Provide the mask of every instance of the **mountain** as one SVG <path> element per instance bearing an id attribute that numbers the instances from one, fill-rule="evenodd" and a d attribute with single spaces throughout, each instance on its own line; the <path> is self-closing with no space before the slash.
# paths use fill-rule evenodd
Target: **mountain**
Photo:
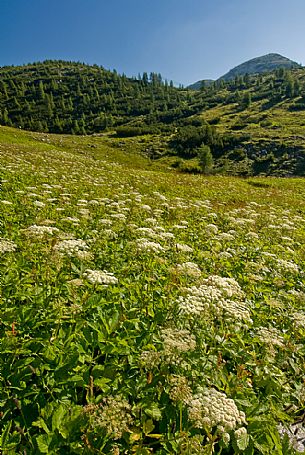
<path id="1" fill-rule="evenodd" d="M 186 88 L 194 90 L 199 90 L 203 87 L 209 86 L 215 81 L 211 79 L 205 79 L 194 83 L 190 85 Z"/>
<path id="2" fill-rule="evenodd" d="M 281 68 L 286 69 L 299 68 L 302 66 L 297 63 L 279 54 L 275 53 L 269 53 L 269 54 L 251 59 L 235 67 L 228 72 L 224 75 L 219 78 L 218 80 L 228 81 L 234 79 L 235 77 L 242 76 L 246 74 L 252 75 L 253 74 L 259 74 L 276 70 L 276 69 Z M 204 82 L 212 83 L 214 81 L 208 80 L 202 80 L 189 85 L 187 88 L 195 90 L 199 90 Z"/>
<path id="3" fill-rule="evenodd" d="M 269 54 L 251 59 L 239 65 L 232 69 L 227 73 L 218 79 L 227 81 L 233 79 L 237 76 L 241 76 L 247 74 L 259 74 L 267 72 L 273 71 L 279 68 L 290 69 L 295 68 L 299 68 L 302 66 L 297 63 L 279 54 L 275 53 L 269 53 Z"/>
<path id="4" fill-rule="evenodd" d="M 145 73 L 137 78 L 129 78 L 114 71 L 109 71 L 97 65 L 87 65 L 80 63 L 61 61 L 46 61 L 27 65 L 4 67 L 0 68 L 0 124 L 35 131 L 58 133 L 87 134 L 98 133 L 108 128 L 120 126 L 138 120 L 144 129 L 155 122 L 155 117 L 159 111 L 166 121 L 177 115 L 174 110 L 189 97 L 186 90 L 179 89 L 163 80 L 161 75 L 156 73 Z M 143 117 L 147 118 L 147 125 L 143 124 Z M 185 103 L 184 110 L 188 109 Z"/>
<path id="5" fill-rule="evenodd" d="M 127 152 L 138 152 L 153 159 L 166 160 L 168 166 L 174 166 L 183 172 L 201 172 L 199 157 L 201 146 L 206 145 L 210 148 L 214 161 L 214 171 L 242 175 L 305 175 L 305 68 L 299 67 L 288 69 L 279 66 L 275 71 L 227 80 L 221 79 L 205 85 L 201 90 L 186 90 L 165 82 L 158 73 L 145 73 L 137 78 L 129 78 L 95 65 L 60 61 L 48 61 L 17 67 L 0 67 L 0 125 L 47 133 L 60 133 L 83 135 L 85 142 L 89 135 L 98 133 L 100 140 L 109 140 L 116 147 Z"/>

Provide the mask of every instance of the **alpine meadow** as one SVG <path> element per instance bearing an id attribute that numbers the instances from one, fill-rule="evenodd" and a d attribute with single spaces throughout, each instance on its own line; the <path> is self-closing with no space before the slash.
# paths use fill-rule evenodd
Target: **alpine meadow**
<path id="1" fill-rule="evenodd" d="M 270 54 L 241 64 L 216 81 L 204 80 L 185 88 L 152 73 L 130 78 L 96 65 L 54 60 L 0 68 L 0 452 L 6 455 L 66 454 L 295 455 L 305 452 L 305 241 L 305 68 L 280 55 Z"/>

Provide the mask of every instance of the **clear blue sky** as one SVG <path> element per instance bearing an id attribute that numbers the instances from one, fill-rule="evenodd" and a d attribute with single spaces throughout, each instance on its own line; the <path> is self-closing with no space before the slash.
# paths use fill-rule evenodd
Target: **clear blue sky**
<path id="1" fill-rule="evenodd" d="M 233 67 L 251 58 L 271 52 L 277 52 L 305 65 L 305 0 L 120 0 L 0 0 L 0 66 L 13 64 L 15 65 L 48 59 L 61 59 L 94 63 L 130 76 L 147 71 L 159 72 L 166 78 L 185 85 L 204 78 L 217 78 Z"/>

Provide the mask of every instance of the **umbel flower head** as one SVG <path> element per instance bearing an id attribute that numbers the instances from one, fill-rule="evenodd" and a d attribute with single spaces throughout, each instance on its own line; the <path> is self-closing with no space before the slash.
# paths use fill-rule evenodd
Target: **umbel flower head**
<path id="1" fill-rule="evenodd" d="M 120 439 L 123 435 L 123 433 L 128 432 L 133 422 L 133 418 L 131 414 L 131 407 L 127 400 L 118 395 L 114 397 L 110 396 L 104 399 L 103 402 L 98 405 L 90 404 L 84 407 L 84 412 L 89 417 L 91 426 L 93 429 L 104 428 L 107 434 L 115 440 Z"/>
<path id="2" fill-rule="evenodd" d="M 187 293 L 186 296 L 180 296 L 178 299 L 178 307 L 181 313 L 182 314 L 190 316 L 200 316 L 209 313 L 217 317 L 220 316 L 229 320 L 242 320 L 251 322 L 249 310 L 243 300 L 244 296 L 243 292 L 237 282 L 231 278 L 225 278 L 218 276 L 212 276 L 201 281 L 203 282 L 199 287 L 193 286 L 186 289 Z"/>
<path id="3" fill-rule="evenodd" d="M 4 239 L 0 239 L 0 254 L 3 254 L 9 252 L 13 252 L 16 250 L 17 246 L 14 242 L 7 240 Z"/>
<path id="4" fill-rule="evenodd" d="M 224 438 L 224 442 L 228 444 L 230 437 L 229 433 L 235 430 L 235 437 L 238 439 L 242 437 L 246 432 L 246 428 L 242 426 L 247 424 L 244 413 L 238 409 L 233 399 L 228 398 L 225 393 L 217 391 L 218 390 L 212 388 L 210 389 L 199 389 L 197 394 L 194 395 L 188 402 L 188 414 L 189 420 L 193 423 L 194 427 L 211 431 L 215 430 Z"/>
<path id="5" fill-rule="evenodd" d="M 85 251 L 86 253 L 89 248 L 85 241 L 81 239 L 65 239 L 58 243 L 54 246 L 54 250 L 55 250 L 64 255 L 70 256 L 70 257 L 79 255 L 79 253 L 84 253 Z"/>
<path id="6" fill-rule="evenodd" d="M 187 379 L 183 376 L 172 376 L 169 381 L 170 383 L 170 387 L 169 396 L 172 401 L 177 403 L 180 402 L 186 403 L 191 399 L 191 395 L 192 391 L 188 383 Z"/>
<path id="7" fill-rule="evenodd" d="M 94 270 L 86 269 L 83 275 L 87 280 L 88 281 L 93 284 L 101 284 L 107 286 L 113 284 L 117 284 L 118 280 L 111 272 L 96 270 Z"/>
<path id="8" fill-rule="evenodd" d="M 190 351 L 195 349 L 196 345 L 196 341 L 195 336 L 185 329 L 169 328 L 163 328 L 161 331 L 161 336 L 163 341 L 164 351 L 169 352 L 167 351 L 172 351 L 180 353 Z"/>

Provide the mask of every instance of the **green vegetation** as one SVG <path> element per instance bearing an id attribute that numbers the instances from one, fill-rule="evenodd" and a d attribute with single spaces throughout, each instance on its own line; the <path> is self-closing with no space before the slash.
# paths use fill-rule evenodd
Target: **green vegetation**
<path id="1" fill-rule="evenodd" d="M 198 152 L 197 152 L 199 160 L 199 164 L 204 174 L 208 174 L 210 173 L 213 166 L 213 158 L 210 147 L 207 145 L 202 145 L 202 146 L 198 148 Z"/>
<path id="2" fill-rule="evenodd" d="M 260 74 L 269 72 L 277 70 L 288 70 L 298 68 L 302 67 L 297 63 L 279 54 L 271 53 L 266 55 L 254 58 L 239 65 L 234 68 L 220 78 L 227 81 L 239 76 L 244 76 L 248 74 Z"/>
<path id="3" fill-rule="evenodd" d="M 143 138 L 120 138 L 113 136 L 73 136 L 26 132 L 0 126 L 0 230 L 0 449 L 3 454 L 159 454 L 193 455 L 198 454 L 292 455 L 303 449 L 305 393 L 304 382 L 305 345 L 304 276 L 304 237 L 305 215 L 303 179 L 247 178 L 182 174 L 168 168 L 164 159 L 152 161 L 140 154 Z M 199 156 L 209 150 L 202 146 Z"/>
<path id="4" fill-rule="evenodd" d="M 211 82 L 198 91 L 177 88 L 162 79 L 161 75 L 154 73 L 140 75 L 136 78 L 128 78 L 100 67 L 61 61 L 48 61 L 21 67 L 6 67 L 0 69 L 0 124 L 33 131 L 74 134 L 83 136 L 95 134 L 104 135 L 111 143 L 132 151 L 140 150 L 153 160 L 161 159 L 186 172 L 200 172 L 198 151 L 201 146 L 210 146 L 214 165 L 212 171 L 244 176 L 259 175 L 273 175 L 282 176 L 305 175 L 305 163 L 304 129 L 305 123 L 305 68 L 288 69 L 279 68 L 272 72 L 255 75 L 239 74 L 233 79 Z"/>
<path id="5" fill-rule="evenodd" d="M 183 114 L 180 110 L 176 112 L 176 108 L 186 100 L 189 95 L 182 91 L 174 88 L 172 82 L 163 81 L 161 75 L 152 72 L 148 78 L 147 72 L 137 78 L 128 78 L 124 75 L 119 75 L 96 65 L 91 66 L 79 63 L 56 61 L 47 61 L 19 67 L 5 67 L 0 70 L 1 77 L 0 86 L 0 122 L 5 125 L 43 132 L 82 134 L 89 134 L 106 130 L 114 126 L 119 126 L 129 122 L 134 119 L 141 119 L 145 116 L 144 127 L 149 130 L 150 125 L 156 123 L 156 118 L 162 113 L 163 122 Z M 133 124 L 133 127 L 142 126 L 142 121 L 140 125 Z"/>

